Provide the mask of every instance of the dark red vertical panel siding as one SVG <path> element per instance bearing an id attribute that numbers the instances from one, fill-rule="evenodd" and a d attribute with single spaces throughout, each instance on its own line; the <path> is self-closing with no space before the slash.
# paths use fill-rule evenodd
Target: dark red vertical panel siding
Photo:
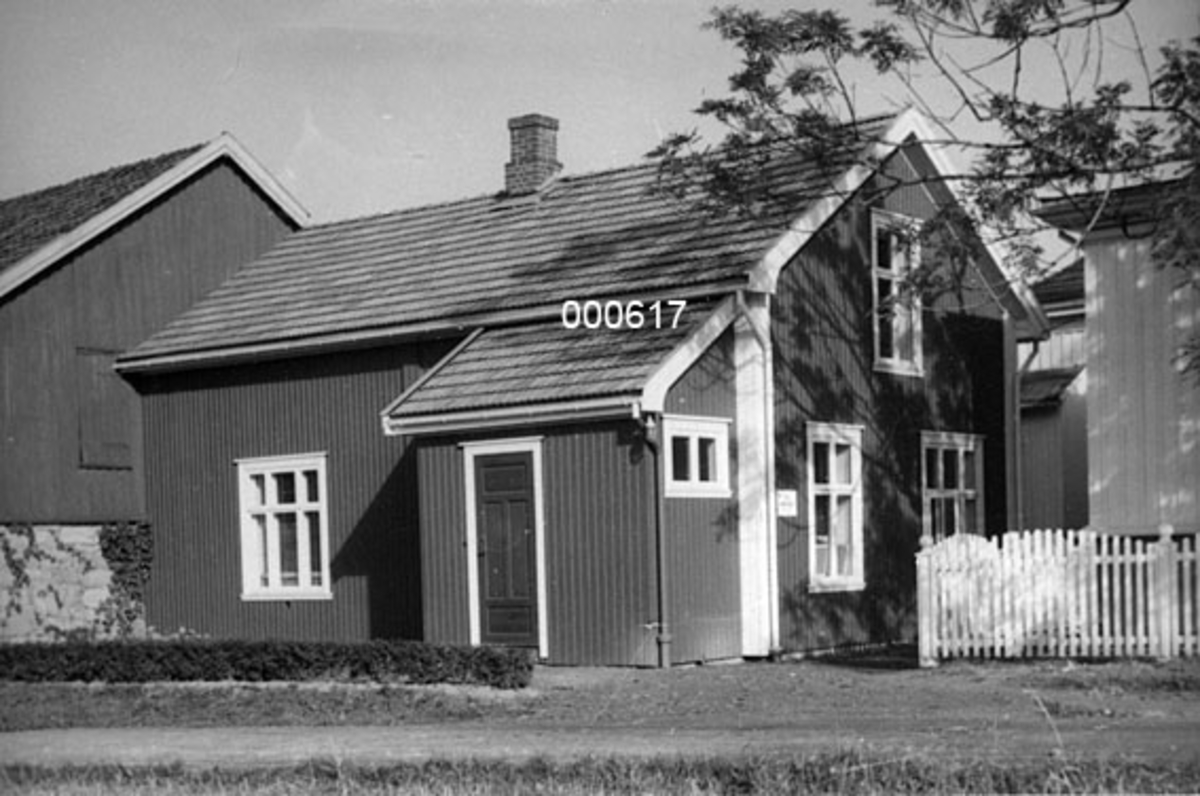
<path id="1" fill-rule="evenodd" d="M 469 642 L 469 618 L 467 573 L 465 480 L 462 450 L 453 438 L 418 440 L 417 449 L 419 492 L 418 504 L 421 539 L 421 569 L 425 638 L 432 642 L 465 644 Z"/>
<path id="2" fill-rule="evenodd" d="M 787 649 L 814 649 L 911 637 L 915 627 L 915 562 L 921 527 L 920 432 L 926 429 L 986 434 L 986 498 L 989 526 L 1004 519 L 1003 337 L 996 309 L 978 289 L 978 280 L 966 282 L 962 296 L 944 296 L 928 304 L 923 316 L 925 377 L 915 378 L 874 372 L 873 363 L 869 209 L 856 199 L 834 218 L 782 273 L 772 307 L 776 411 L 776 488 L 797 490 L 799 517 L 778 519 L 778 560 L 782 645 Z M 864 426 L 864 526 L 866 591 L 810 595 L 808 585 L 807 473 L 805 424 L 810 421 L 854 424 Z M 882 200 L 883 209 L 927 219 L 935 210 L 928 191 L 919 185 L 892 192 Z M 912 177 L 908 162 L 897 157 L 888 166 Z"/>
<path id="3" fill-rule="evenodd" d="M 0 302 L 0 472 L 0 519 L 48 522 L 94 522 L 142 516 L 140 416 L 134 391 L 123 383 L 116 385 L 126 399 L 120 407 L 133 447 L 133 469 L 86 469 L 79 466 L 79 408 L 76 351 L 81 348 L 121 352 L 137 345 L 290 231 L 290 225 L 232 167 L 222 162 L 208 169 L 150 207 Z"/>
<path id="4" fill-rule="evenodd" d="M 546 533 L 551 661 L 555 663 L 601 665 L 653 665 L 657 659 L 656 630 L 649 626 L 656 618 L 654 560 L 649 554 L 651 537 L 647 468 L 653 463 L 635 423 L 626 421 L 558 428 L 547 434 L 545 443 Z"/>
<path id="5" fill-rule="evenodd" d="M 155 541 L 155 563 L 147 601 L 151 623 L 167 631 L 182 627 L 221 637 L 322 639 L 421 638 L 422 616 L 415 451 L 401 439 L 383 436 L 378 411 L 408 387 L 449 344 L 427 343 L 421 346 L 396 347 L 150 378 L 138 383 L 145 396 L 148 444 L 148 500 Z M 242 602 L 241 596 L 236 459 L 313 452 L 327 453 L 330 546 L 334 596 L 332 601 Z"/>
<path id="6" fill-rule="evenodd" d="M 468 638 L 463 460 L 460 442 L 542 436 L 547 603 L 550 662 L 556 664 L 618 665 L 653 665 L 658 657 L 653 624 L 656 618 L 654 567 L 647 471 L 652 462 L 632 420 L 550 428 L 522 428 L 508 432 L 430 439 L 419 442 L 422 566 L 426 586 L 425 627 L 430 640 L 464 643 Z"/>
<path id="7" fill-rule="evenodd" d="M 697 498 L 663 497 L 667 540 L 672 663 L 735 657 L 741 654 L 740 591 L 737 502 L 736 423 L 729 424 L 730 453 L 729 460 L 730 484 L 734 494 L 727 498 Z M 664 409 L 668 413 L 735 419 L 736 415 L 736 373 L 734 365 L 734 335 L 731 327 L 669 390 Z"/>

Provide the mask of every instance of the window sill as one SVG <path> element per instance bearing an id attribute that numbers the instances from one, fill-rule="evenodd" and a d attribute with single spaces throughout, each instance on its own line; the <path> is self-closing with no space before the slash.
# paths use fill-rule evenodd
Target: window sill
<path id="1" fill-rule="evenodd" d="M 313 589 L 291 589 L 293 590 L 264 591 L 245 593 L 241 593 L 241 600 L 245 602 L 288 601 L 330 601 L 334 598 L 330 591 Z"/>
<path id="2" fill-rule="evenodd" d="M 732 497 L 732 490 L 727 486 L 700 486 L 668 483 L 665 490 L 665 497 L 672 498 L 707 498 L 728 499 Z"/>
<path id="3" fill-rule="evenodd" d="M 810 582 L 808 589 L 809 593 L 859 592 L 865 590 L 865 581 L 858 579 L 852 580 L 815 580 Z"/>
<path id="4" fill-rule="evenodd" d="M 881 360 L 875 362 L 874 371 L 878 373 L 884 373 L 892 375 L 919 378 L 923 378 L 925 374 L 923 367 L 910 363 L 888 361 L 886 360 Z"/>

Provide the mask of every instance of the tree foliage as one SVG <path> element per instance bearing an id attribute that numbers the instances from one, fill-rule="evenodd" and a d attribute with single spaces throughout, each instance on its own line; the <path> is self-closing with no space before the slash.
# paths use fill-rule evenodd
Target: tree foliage
<path id="1" fill-rule="evenodd" d="M 1031 212 L 1041 200 L 1107 192 L 1119 186 L 1164 180 L 1153 251 L 1161 264 L 1184 270 L 1200 290 L 1200 37 L 1160 47 L 1157 68 L 1149 67 L 1154 55 L 1142 42 L 1130 11 L 1134 0 L 874 0 L 881 18 L 861 28 L 835 10 L 789 10 L 773 15 L 732 6 L 714 9 L 706 26 L 738 49 L 742 65 L 730 76 L 728 96 L 705 100 L 695 112 L 721 124 L 722 137 L 707 141 L 695 131 L 668 136 L 652 154 L 660 166 L 660 190 L 695 201 L 710 212 L 763 213 L 787 197 L 773 188 L 769 171 L 782 153 L 794 153 L 820 165 L 830 165 L 858 151 L 868 130 L 852 75 L 866 73 L 904 87 L 902 102 L 922 110 L 945 138 L 930 143 L 953 147 L 968 165 L 952 176 L 965 202 L 922 227 L 921 235 L 945 241 L 951 232 L 960 239 L 982 238 L 1007 244 L 1010 272 L 1029 277 L 1054 266 L 1036 240 L 1040 224 Z M 1119 25 L 1134 40 L 1139 73 L 1110 80 L 1102 69 L 1109 28 Z M 924 287 L 948 284 L 943 274 L 915 275 Z M 1104 207 L 1090 205 L 1097 219 Z M 1029 74 L 1036 56 L 1038 74 Z M 955 134 L 964 125 L 971 134 Z"/>

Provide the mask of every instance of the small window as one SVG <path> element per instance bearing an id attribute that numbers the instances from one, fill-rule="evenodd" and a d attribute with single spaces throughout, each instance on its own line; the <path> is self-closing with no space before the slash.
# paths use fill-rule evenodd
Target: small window
<path id="1" fill-rule="evenodd" d="M 984 498 L 982 485 L 983 439 L 977 435 L 940 432 L 922 432 L 923 533 L 936 542 L 958 533 L 976 534 L 983 532 Z"/>
<path id="2" fill-rule="evenodd" d="M 921 303 L 918 297 L 902 295 L 901 286 L 915 263 L 919 262 L 919 248 L 912 235 L 912 220 L 877 211 L 872 214 L 872 268 L 874 353 L 876 370 L 907 375 L 921 375 L 923 366 L 922 345 Z"/>
<path id="3" fill-rule="evenodd" d="M 330 599 L 332 595 L 329 570 L 328 511 L 324 454 L 239 460 L 237 464 L 238 472 L 244 600 Z"/>
<path id="4" fill-rule="evenodd" d="M 811 423 L 807 427 L 810 591 L 850 591 L 864 589 L 862 447 L 862 427 L 833 424 Z"/>
<path id="5" fill-rule="evenodd" d="M 665 469 L 667 474 L 666 495 L 676 497 L 730 497 L 729 479 L 728 420 L 693 417 L 667 417 L 663 419 L 664 436 L 668 443 L 664 447 L 667 459 Z"/>

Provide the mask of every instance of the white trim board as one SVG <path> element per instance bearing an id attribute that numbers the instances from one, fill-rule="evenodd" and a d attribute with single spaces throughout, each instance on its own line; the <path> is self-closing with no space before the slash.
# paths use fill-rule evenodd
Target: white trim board
<path id="1" fill-rule="evenodd" d="M 409 418 L 382 418 L 384 434 L 390 436 L 446 433 L 534 425 L 544 425 L 548 423 L 627 418 L 636 418 L 638 414 L 636 396 L 614 396 L 616 397 L 501 407 L 448 413 L 441 415 L 420 415 Z"/>
<path id="2" fill-rule="evenodd" d="M 842 208 L 853 193 L 863 186 L 877 170 L 857 162 L 835 181 L 832 191 L 811 205 L 790 226 L 749 273 L 750 289 L 774 294 L 780 272 L 808 243 L 815 234 Z M 881 140 L 866 147 L 863 154 L 865 160 L 882 164 L 884 160 L 909 142 L 917 143 L 928 156 L 939 176 L 952 175 L 957 171 L 941 146 L 931 143 L 939 139 L 926 117 L 915 108 L 909 108 L 896 116 Z M 1023 333 L 1025 337 L 1042 339 L 1048 334 L 1049 325 L 1032 293 L 1020 278 L 1008 272 L 1002 247 L 995 241 L 982 240 L 990 257 L 1028 316 Z M 952 179 L 943 181 L 953 198 L 965 207 L 962 192 Z"/>
<path id="3" fill-rule="evenodd" d="M 737 296 L 730 296 L 721 302 L 701 324 L 666 357 L 646 382 L 642 390 L 641 411 L 648 413 L 663 413 L 668 391 L 720 337 L 738 316 Z"/>
<path id="4" fill-rule="evenodd" d="M 530 453 L 532 458 L 535 523 L 536 594 L 538 633 L 538 656 L 544 659 L 549 657 L 549 646 L 545 541 L 545 519 L 541 436 L 460 443 L 463 452 L 466 518 L 466 536 L 464 549 L 466 553 L 469 644 L 476 646 L 481 644 L 481 621 L 479 599 L 478 536 L 475 479 L 475 458 L 482 456 L 513 453 Z"/>

